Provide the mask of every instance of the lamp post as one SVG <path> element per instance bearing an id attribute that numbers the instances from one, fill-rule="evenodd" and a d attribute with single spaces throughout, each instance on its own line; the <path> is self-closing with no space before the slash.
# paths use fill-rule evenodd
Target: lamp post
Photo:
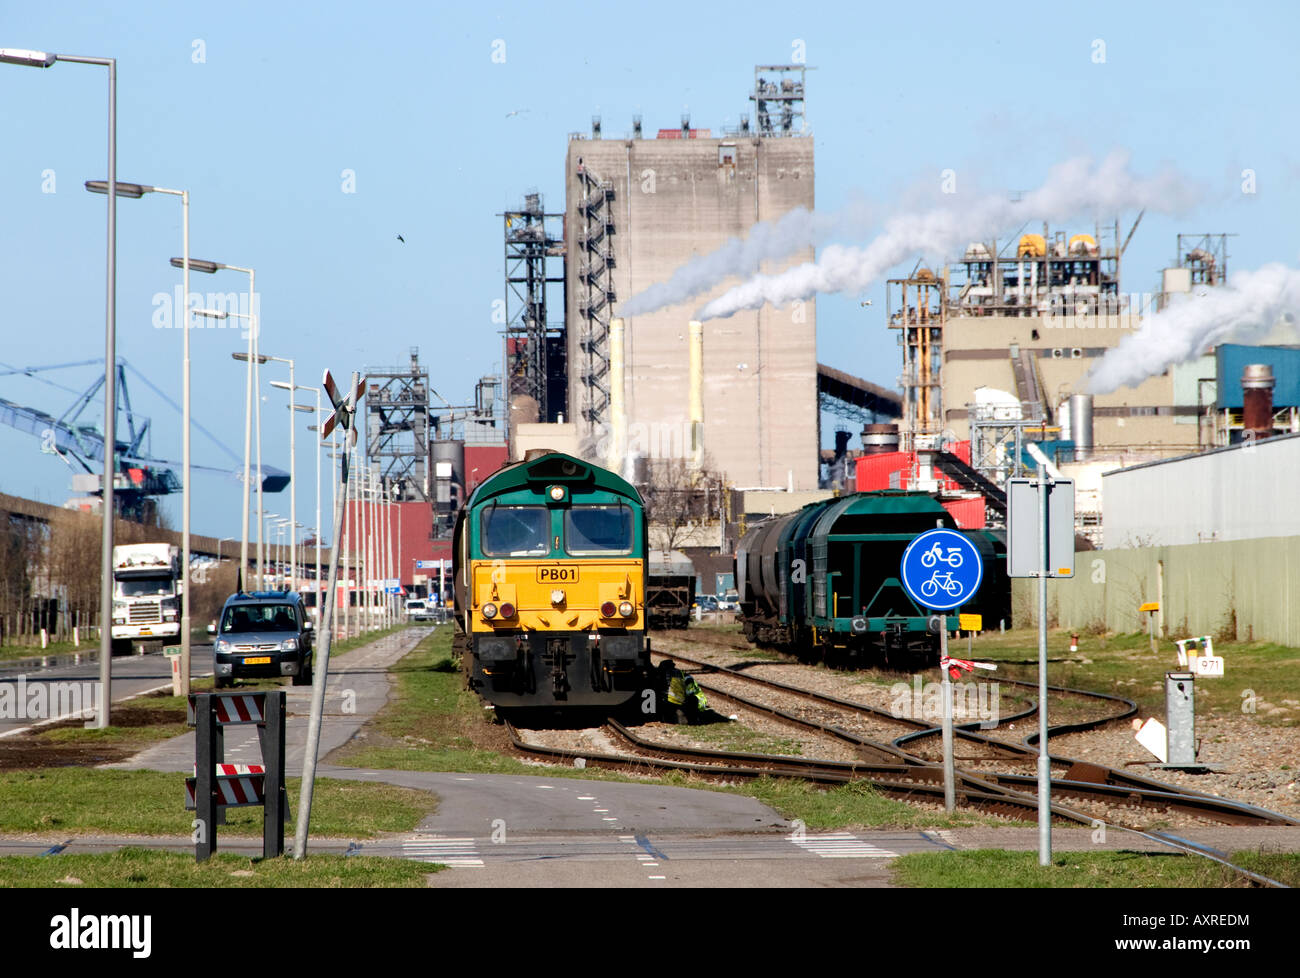
<path id="1" fill-rule="evenodd" d="M 273 521 L 282 517 L 278 514 L 259 511 L 258 532 L 258 582 L 257 587 L 258 591 L 265 590 L 265 549 L 263 545 L 265 524 L 269 520 Z"/>
<path id="2" fill-rule="evenodd" d="M 242 587 L 246 585 L 248 573 L 249 504 L 250 496 L 250 451 L 253 380 L 253 358 L 257 352 L 257 339 L 258 327 L 255 305 L 255 270 L 207 260 L 172 258 L 170 263 L 175 267 L 182 267 L 212 274 L 219 270 L 229 270 L 248 273 L 249 277 L 249 310 L 247 314 L 233 313 L 238 318 L 247 318 L 250 324 L 249 351 L 246 357 L 235 359 L 246 359 L 249 365 L 247 373 L 244 465 L 243 522 L 240 574 Z M 259 432 L 258 501 L 261 506 L 260 431 Z M 212 311 L 200 310 L 199 315 L 210 315 Z M 225 313 L 212 318 L 226 318 Z"/>
<path id="3" fill-rule="evenodd" d="M 182 553 L 183 581 L 181 593 L 181 617 L 180 696 L 188 696 L 191 676 L 191 603 L 190 599 L 191 575 L 191 391 L 189 256 L 189 191 L 115 181 L 111 187 L 116 196 L 138 199 L 146 194 L 155 193 L 181 197 L 183 218 L 182 299 L 180 315 L 183 334 L 182 405 L 183 420 L 182 445 Z M 85 181 L 86 190 L 106 195 L 110 193 L 109 181 Z"/>
<path id="4" fill-rule="evenodd" d="M 293 428 L 291 424 L 290 459 L 290 506 L 291 510 L 290 519 L 294 520 L 296 516 L 296 510 L 295 497 L 296 487 L 294 465 L 294 439 Z M 263 364 L 269 361 L 281 362 L 289 364 L 290 386 L 293 382 L 294 370 L 294 360 L 267 355 L 258 353 L 257 358 L 259 364 Z M 257 406 L 258 430 L 258 454 L 259 476 L 260 481 L 261 453 L 260 422 L 260 393 Z M 259 501 L 261 492 L 260 483 L 259 484 Z M 261 541 L 259 537 L 259 549 L 261 546 Z"/>
<path id="5" fill-rule="evenodd" d="M 104 471 L 102 490 L 103 516 L 101 548 L 100 655 L 101 698 L 96 723 L 100 729 L 110 724 L 113 590 L 112 555 L 114 537 L 114 482 L 116 471 L 116 362 L 115 345 L 116 267 L 116 92 L 117 82 L 116 59 L 75 56 L 21 49 L 0 48 L 0 63 L 47 68 L 57 61 L 104 66 L 108 68 L 108 176 L 106 277 Z"/>
<path id="6" fill-rule="evenodd" d="M 291 510 L 290 519 L 297 527 L 296 514 L 296 444 L 295 437 L 296 427 L 292 413 L 296 410 L 312 411 L 310 406 L 297 406 L 294 402 L 295 391 L 312 389 L 294 384 L 294 359 L 282 360 L 289 364 L 290 379 L 287 384 L 280 381 L 272 381 L 271 386 L 288 391 L 289 396 L 290 426 L 290 492 Z M 295 558 L 291 580 L 291 589 L 297 591 L 297 567 Z M 317 517 L 319 523 L 319 453 L 317 453 Z M 268 359 L 281 359 L 271 357 Z"/>

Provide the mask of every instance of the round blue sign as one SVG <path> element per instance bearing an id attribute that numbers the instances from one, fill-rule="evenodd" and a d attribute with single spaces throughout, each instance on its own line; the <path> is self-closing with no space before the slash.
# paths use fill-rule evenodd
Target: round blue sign
<path id="1" fill-rule="evenodd" d="M 981 556 L 973 544 L 961 533 L 946 529 L 935 529 L 917 536 L 905 550 L 901 563 L 901 579 L 907 594 L 921 606 L 935 611 L 955 608 L 971 600 L 980 586 L 983 568 Z"/>

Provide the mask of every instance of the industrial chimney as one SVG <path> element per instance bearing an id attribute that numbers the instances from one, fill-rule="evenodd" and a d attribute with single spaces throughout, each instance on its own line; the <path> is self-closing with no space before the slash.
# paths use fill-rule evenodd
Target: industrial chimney
<path id="1" fill-rule="evenodd" d="M 899 426 L 895 424 L 866 424 L 863 429 L 862 436 L 863 452 L 868 455 L 875 454 L 893 453 L 899 451 Z"/>
<path id="2" fill-rule="evenodd" d="M 1272 437 L 1273 393 L 1275 381 L 1271 366 L 1266 364 L 1247 364 L 1244 369 L 1241 381 L 1243 392 L 1243 433 L 1245 438 L 1256 440 Z"/>

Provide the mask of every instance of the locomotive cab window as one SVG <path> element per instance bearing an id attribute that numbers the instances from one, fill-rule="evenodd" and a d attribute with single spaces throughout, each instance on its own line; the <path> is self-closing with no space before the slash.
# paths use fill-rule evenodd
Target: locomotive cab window
<path id="1" fill-rule="evenodd" d="M 481 544 L 483 553 L 488 556 L 519 556 L 542 555 L 549 553 L 549 511 L 544 507 L 494 506 L 483 510 L 481 516 Z"/>
<path id="2" fill-rule="evenodd" d="M 621 506 L 580 506 L 567 510 L 564 515 L 566 551 L 572 555 L 616 554 L 629 554 L 633 545 L 633 514 L 630 507 Z"/>

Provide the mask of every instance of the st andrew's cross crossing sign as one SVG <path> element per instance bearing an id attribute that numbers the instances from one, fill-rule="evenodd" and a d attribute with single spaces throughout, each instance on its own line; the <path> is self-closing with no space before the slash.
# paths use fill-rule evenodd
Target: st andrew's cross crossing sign
<path id="1" fill-rule="evenodd" d="M 946 529 L 934 529 L 919 535 L 908 545 L 901 562 L 901 576 L 903 585 L 908 594 L 919 606 L 934 610 L 952 609 L 970 601 L 978 591 L 982 578 L 982 559 L 974 545 L 961 533 Z"/>

